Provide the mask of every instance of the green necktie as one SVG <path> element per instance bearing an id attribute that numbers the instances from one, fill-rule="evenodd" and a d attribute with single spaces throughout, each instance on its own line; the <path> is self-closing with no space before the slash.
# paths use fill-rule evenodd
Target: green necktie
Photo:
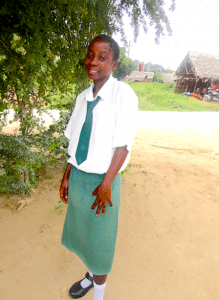
<path id="1" fill-rule="evenodd" d="M 79 165 L 84 162 L 87 158 L 88 151 L 90 138 L 92 128 L 93 110 L 93 109 L 96 105 L 100 99 L 99 95 L 96 100 L 92 101 L 87 101 L 87 109 L 86 118 L 81 131 L 77 148 L 75 156 L 76 158 L 77 164 Z"/>

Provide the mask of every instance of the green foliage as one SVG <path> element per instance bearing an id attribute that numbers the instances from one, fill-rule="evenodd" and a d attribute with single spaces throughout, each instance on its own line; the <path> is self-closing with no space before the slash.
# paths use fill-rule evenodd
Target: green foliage
<path id="1" fill-rule="evenodd" d="M 38 171 L 46 165 L 53 166 L 57 161 L 58 157 L 66 162 L 68 156 L 67 152 L 68 142 L 67 138 L 63 134 L 71 113 L 67 111 L 65 112 L 60 112 L 60 120 L 56 122 L 46 130 L 42 130 L 38 133 L 26 136 L 22 135 L 0 135 L 0 160 L 1 164 L 0 173 L 0 193 L 15 193 L 25 195 L 30 190 L 37 185 Z"/>
<path id="2" fill-rule="evenodd" d="M 163 79 L 161 74 L 158 72 L 154 74 L 152 81 L 155 82 L 163 83 Z"/>
<path id="3" fill-rule="evenodd" d="M 3 102 L 0 102 L 0 113 L 1 113 L 7 108 L 7 104 Z"/>
<path id="4" fill-rule="evenodd" d="M 0 135 L 0 158 L 1 162 L 0 177 L 0 192 L 26 193 L 37 183 L 37 173 L 43 164 L 51 163 L 59 154 L 64 159 L 66 155 L 67 142 L 63 134 L 76 95 L 90 84 L 84 69 L 84 60 L 89 43 L 93 38 L 101 33 L 111 34 L 120 31 L 125 41 L 122 19 L 123 13 L 128 13 L 136 40 L 141 25 L 147 32 L 147 23 L 155 27 L 156 42 L 163 33 L 166 26 L 167 33 L 171 33 L 170 25 L 164 10 L 164 2 L 154 0 L 141 2 L 137 0 L 120 1 L 112 0 L 50 0 L 46 1 L 40 0 L 31 1 L 27 0 L 5 0 L 0 3 L 0 101 L 0 128 L 4 125 L 4 113 L 1 113 L 5 108 L 15 108 L 15 120 L 20 121 L 20 130 L 18 136 L 6 135 Z M 62 109 L 64 105 L 70 110 L 62 115 L 60 121 L 52 126 L 48 130 L 44 130 L 40 117 L 35 117 L 32 110 L 36 109 L 41 114 L 42 109 L 48 106 Z M 129 64 L 124 57 L 124 64 Z M 66 95 L 70 95 L 70 103 Z M 175 0 L 171 0 L 173 6 Z"/>
<path id="5" fill-rule="evenodd" d="M 36 185 L 37 170 L 44 164 L 48 162 L 46 157 L 42 152 L 32 151 L 31 148 L 33 145 L 33 141 L 30 137 L 7 135 L 1 135 L 0 144 L 0 158 L 1 162 L 0 177 L 0 192 L 12 193 L 19 193 L 26 194 L 28 190 L 29 190 Z"/>
<path id="6" fill-rule="evenodd" d="M 55 206 L 54 207 L 54 211 L 58 210 L 62 212 L 62 211 L 64 204 L 62 200 L 61 199 L 57 202 L 59 203 Z"/>
<path id="7" fill-rule="evenodd" d="M 68 144 L 68 139 L 64 136 L 64 132 L 66 128 L 66 125 L 70 119 L 71 113 L 70 111 L 60 111 L 60 119 L 57 121 L 53 123 L 55 124 L 50 125 L 49 129 L 42 134 L 39 135 L 41 144 L 40 147 L 44 147 L 45 149 L 49 150 L 51 154 L 55 157 L 60 156 L 60 157 L 65 163 L 68 156 L 67 152 Z M 47 140 L 44 139 L 44 135 L 48 136 Z M 45 143 L 45 147 L 44 145 L 43 143 Z"/>
<path id="8" fill-rule="evenodd" d="M 197 99 L 191 97 L 187 97 L 183 95 L 173 93 L 173 89 L 174 83 L 142 83 L 128 82 L 133 89 L 137 95 L 139 99 L 139 110 L 142 111 L 188 111 L 186 112 L 193 111 L 219 111 L 219 106 L 216 104 L 205 103 Z"/>
<path id="9" fill-rule="evenodd" d="M 147 33 L 147 23 L 155 27 L 156 35 L 156 41 L 158 41 L 160 36 L 164 34 L 164 25 L 168 33 L 171 33 L 170 25 L 164 10 L 164 2 L 154 0 L 141 2 L 137 0 L 120 1 L 112 0 L 83 0 L 79 1 L 75 0 L 50 0 L 48 1 L 38 0 L 31 2 L 28 0 L 4 0 L 0 6 L 0 20 L 1 24 L 0 33 L 0 92 L 3 98 L 7 97 L 15 103 L 14 96 L 18 97 L 16 104 L 21 107 L 20 101 L 26 102 L 29 94 L 37 90 L 38 97 L 45 103 L 49 92 L 58 89 L 62 92 L 66 91 L 66 86 L 71 82 L 76 82 L 76 95 L 83 88 L 77 83 L 86 81 L 86 77 L 83 66 L 84 60 L 88 45 L 93 38 L 103 32 L 110 34 L 120 31 L 125 40 L 122 18 L 125 12 L 129 15 L 134 34 L 136 40 L 141 25 Z M 39 107 L 39 101 L 35 101 L 34 105 Z M 172 0 L 172 10 L 174 5 L 175 0 Z"/>
<path id="10" fill-rule="evenodd" d="M 164 89 L 168 91 L 169 90 L 173 91 L 174 86 L 175 88 L 175 83 L 173 82 L 167 82 L 169 83 L 165 83 L 164 88 Z"/>
<path id="11" fill-rule="evenodd" d="M 75 94 L 79 93 L 88 83 L 83 65 L 88 45 L 93 38 L 101 33 L 106 33 L 110 34 L 120 31 L 125 41 L 122 17 L 126 12 L 129 16 L 136 40 L 141 25 L 147 32 L 147 23 L 155 27 L 156 35 L 156 42 L 163 33 L 166 26 L 167 33 L 171 33 L 170 25 L 164 10 L 164 2 L 154 0 L 141 2 L 137 0 L 120 1 L 112 0 L 80 0 L 56 0 L 50 1 L 37 0 L 33 2 L 26 0 L 4 0 L 0 6 L 0 85 L 1 103 L 6 100 L 7 105 L 12 106 L 16 109 L 16 116 L 22 123 L 26 117 L 22 112 L 28 109 L 30 117 L 32 108 L 41 108 L 48 104 L 50 94 L 58 91 L 62 93 L 66 92 L 70 83 L 75 82 Z M 28 134 L 28 123 L 22 130 L 22 134 Z M 172 0 L 171 10 L 173 9 L 175 0 Z"/>
<path id="12" fill-rule="evenodd" d="M 125 170 L 121 171 L 121 176 L 125 173 L 127 172 L 130 173 L 129 168 L 131 168 L 132 164 L 130 163 L 129 163 L 126 168 Z"/>
<path id="13" fill-rule="evenodd" d="M 130 59 L 131 58 L 126 57 L 125 52 L 125 47 L 120 47 L 120 57 L 118 61 L 118 65 L 116 69 L 113 72 L 113 76 L 119 80 L 121 80 L 124 76 L 129 75 L 130 75 L 132 71 L 136 69 L 136 63 Z"/>
<path id="14" fill-rule="evenodd" d="M 72 111 L 74 103 L 75 103 L 76 96 L 74 90 L 75 92 L 75 86 L 74 84 L 70 84 L 71 88 L 67 92 L 63 93 L 58 90 L 53 94 L 51 94 L 48 98 L 48 104 L 45 109 L 51 109 L 66 110 L 70 110 Z"/>
<path id="15" fill-rule="evenodd" d="M 145 64 L 144 65 L 144 71 L 147 72 L 151 72 L 158 73 L 156 72 L 165 73 L 173 73 L 174 71 L 170 69 L 166 69 L 162 66 L 158 64 L 153 64 L 150 62 Z"/>

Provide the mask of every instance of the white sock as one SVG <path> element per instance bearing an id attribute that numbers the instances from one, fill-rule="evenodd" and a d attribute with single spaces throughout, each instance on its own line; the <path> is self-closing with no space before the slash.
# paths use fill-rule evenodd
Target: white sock
<path id="1" fill-rule="evenodd" d="M 91 286 L 91 281 L 86 278 L 84 280 L 83 279 L 81 283 L 80 283 L 82 287 L 83 288 L 87 288 L 90 284 Z M 90 271 L 89 274 L 92 278 L 93 276 L 93 275 Z"/>
<path id="2" fill-rule="evenodd" d="M 93 281 L 94 285 L 94 296 L 93 300 L 103 300 L 104 292 L 106 284 L 106 281 L 104 284 L 100 285 L 99 285 L 94 282 Z"/>

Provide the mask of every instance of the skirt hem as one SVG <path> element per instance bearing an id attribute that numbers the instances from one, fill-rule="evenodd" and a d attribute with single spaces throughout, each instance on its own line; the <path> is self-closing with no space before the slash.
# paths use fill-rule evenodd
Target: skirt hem
<path id="1" fill-rule="evenodd" d="M 102 271 L 104 272 L 97 271 L 93 268 L 82 254 L 82 253 L 76 250 L 71 248 L 71 249 L 68 247 L 62 242 L 62 245 L 67 249 L 78 256 L 81 260 L 86 266 L 88 270 L 89 271 L 93 273 L 94 275 L 98 275 L 98 276 L 102 275 L 106 275 L 110 273 L 112 269 L 112 264 L 111 267 L 106 271 Z"/>

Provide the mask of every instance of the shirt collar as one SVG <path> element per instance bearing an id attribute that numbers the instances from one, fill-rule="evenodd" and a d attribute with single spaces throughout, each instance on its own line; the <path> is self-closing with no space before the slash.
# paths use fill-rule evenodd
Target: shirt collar
<path id="1" fill-rule="evenodd" d="M 101 96 L 99 97 L 104 100 L 108 100 L 111 96 L 110 94 L 112 90 L 112 86 L 115 80 L 116 80 L 111 74 L 109 78 L 99 91 L 96 97 L 95 96 L 95 100 L 97 96 Z M 94 83 L 92 83 L 90 87 L 88 89 L 86 95 L 86 101 L 92 101 L 94 100 L 93 95 L 93 91 Z"/>

